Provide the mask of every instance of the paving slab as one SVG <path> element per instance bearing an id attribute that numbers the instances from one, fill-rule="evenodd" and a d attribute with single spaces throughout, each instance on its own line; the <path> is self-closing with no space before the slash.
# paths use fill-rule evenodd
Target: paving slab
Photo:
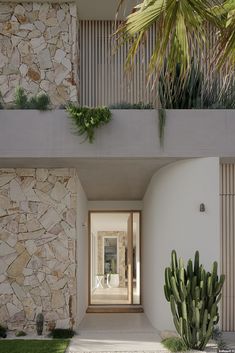
<path id="1" fill-rule="evenodd" d="M 153 327 L 144 313 L 128 314 L 118 314 L 87 314 L 79 326 L 78 333 L 72 340 L 67 353 L 118 353 L 170 353 L 161 343 L 161 338 L 158 331 Z M 216 348 L 215 344 L 211 344 L 206 350 L 206 353 L 216 352 Z"/>

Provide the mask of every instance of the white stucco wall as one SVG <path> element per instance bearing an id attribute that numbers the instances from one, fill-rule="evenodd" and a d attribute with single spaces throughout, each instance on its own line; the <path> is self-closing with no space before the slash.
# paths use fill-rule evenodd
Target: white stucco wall
<path id="1" fill-rule="evenodd" d="M 77 289 L 77 324 L 78 326 L 85 314 L 88 304 L 88 212 L 87 199 L 86 195 L 78 178 L 77 179 L 77 218 L 76 222 L 77 230 Z"/>
<path id="2" fill-rule="evenodd" d="M 125 201 L 88 201 L 88 206 L 89 210 L 102 210 L 100 211 L 112 210 L 116 211 L 121 210 L 142 210 L 143 205 L 143 201 L 133 200 L 128 201 L 124 200 Z"/>
<path id="3" fill-rule="evenodd" d="M 171 249 L 176 249 L 177 253 L 186 260 L 194 255 L 195 250 L 200 250 L 201 262 L 209 269 L 213 261 L 220 259 L 219 195 L 219 158 L 202 158 L 181 161 L 168 165 L 157 172 L 153 177 L 146 192 L 143 203 L 142 260 L 143 298 L 144 310 L 153 325 L 159 330 L 174 329 L 169 305 L 166 301 L 163 293 L 164 275 L 164 268 L 169 265 Z M 199 203 L 205 203 L 206 213 L 199 213 Z"/>

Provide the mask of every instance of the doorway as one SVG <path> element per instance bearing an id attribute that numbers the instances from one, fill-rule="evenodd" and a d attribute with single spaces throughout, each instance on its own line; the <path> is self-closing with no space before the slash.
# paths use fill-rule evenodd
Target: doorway
<path id="1" fill-rule="evenodd" d="M 89 306 L 110 306 L 114 307 L 129 305 L 141 305 L 140 290 L 140 275 L 141 271 L 140 266 L 140 211 L 89 211 Z"/>

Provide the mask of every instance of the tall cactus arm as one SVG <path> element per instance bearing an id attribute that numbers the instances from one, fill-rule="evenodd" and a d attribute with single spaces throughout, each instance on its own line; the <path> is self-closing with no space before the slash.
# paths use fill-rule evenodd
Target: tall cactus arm
<path id="1" fill-rule="evenodd" d="M 174 249 L 171 254 L 171 268 L 173 272 L 177 270 L 178 268 L 178 264 L 176 251 Z"/>
<path id="2" fill-rule="evenodd" d="M 213 263 L 212 270 L 212 275 L 211 273 L 212 281 L 212 287 L 214 291 L 215 287 L 215 286 L 218 280 L 217 271 L 218 267 L 218 263 L 216 261 Z"/>
<path id="3" fill-rule="evenodd" d="M 177 288 L 176 282 L 174 277 L 172 275 L 171 280 L 171 286 L 173 294 L 175 298 L 176 302 L 181 302 L 181 301 L 178 289 Z"/>
<path id="4" fill-rule="evenodd" d="M 171 270 L 168 266 L 165 270 L 165 283 L 167 287 L 168 290 L 170 290 L 171 284 L 170 285 Z"/>
<path id="5" fill-rule="evenodd" d="M 175 316 L 178 320 L 178 315 L 176 309 L 176 305 L 175 300 L 173 295 L 171 295 L 170 298 L 170 304 L 172 315 Z"/>
<path id="6" fill-rule="evenodd" d="M 208 276 L 207 287 L 207 294 L 210 298 L 212 295 L 212 280 L 211 275 L 209 278 Z"/>
<path id="7" fill-rule="evenodd" d="M 221 292 L 223 285 L 225 281 L 225 275 L 221 275 L 220 278 L 219 282 L 216 284 L 215 289 L 215 295 L 217 295 Z"/>
<path id="8" fill-rule="evenodd" d="M 199 251 L 197 251 L 195 252 L 194 267 L 194 275 L 198 276 L 199 272 Z"/>
<path id="9" fill-rule="evenodd" d="M 191 280 L 193 276 L 193 264 L 191 259 L 189 259 L 187 266 L 187 277 Z"/>
<path id="10" fill-rule="evenodd" d="M 165 297 L 168 302 L 170 301 L 170 291 L 169 291 L 167 286 L 165 284 L 164 287 L 164 291 Z"/>

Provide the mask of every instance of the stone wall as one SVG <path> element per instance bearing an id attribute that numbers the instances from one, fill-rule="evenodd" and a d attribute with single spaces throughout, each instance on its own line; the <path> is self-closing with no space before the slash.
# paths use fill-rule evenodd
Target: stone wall
<path id="1" fill-rule="evenodd" d="M 76 220 L 76 186 L 74 170 L 66 169 L 0 169 L 0 324 L 6 324 L 10 330 L 21 329 L 28 331 L 35 330 L 35 320 L 37 313 L 42 312 L 45 318 L 46 325 L 55 322 L 58 327 L 69 327 L 76 317 Z"/>
<path id="2" fill-rule="evenodd" d="M 58 106 L 69 101 L 77 101 L 77 85 L 78 81 L 77 77 L 78 73 L 77 64 L 78 59 L 77 52 L 78 41 L 77 16 L 77 11 L 75 3 L 30 3 L 0 3 L 0 89 L 5 103 L 11 103 L 14 98 L 15 88 L 19 86 L 23 87 L 28 94 L 33 95 L 43 91 L 49 95 L 53 106 Z"/>
<path id="3" fill-rule="evenodd" d="M 97 258 L 98 262 L 97 266 L 98 272 L 99 274 L 104 273 L 104 237 L 110 237 L 108 238 L 117 237 L 118 245 L 118 266 L 119 282 L 119 286 L 121 287 L 125 287 L 125 250 L 127 247 L 127 233 L 123 231 L 100 231 L 98 232 L 97 233 L 97 243 L 98 251 Z"/>

